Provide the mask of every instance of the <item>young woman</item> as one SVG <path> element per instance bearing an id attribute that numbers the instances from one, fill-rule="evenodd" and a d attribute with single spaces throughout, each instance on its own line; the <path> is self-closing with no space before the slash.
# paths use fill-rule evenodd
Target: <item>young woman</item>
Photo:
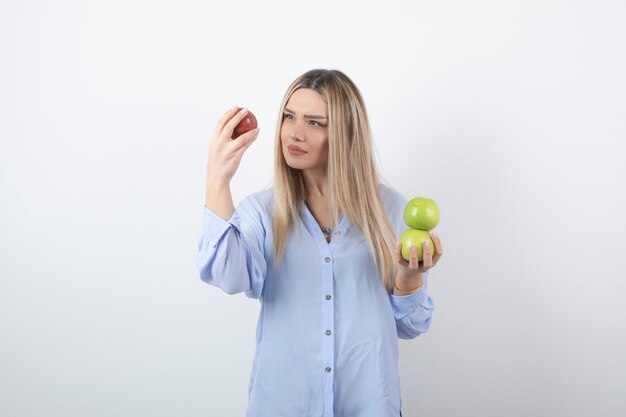
<path id="1" fill-rule="evenodd" d="M 401 415 L 401 398 L 398 362 L 398 338 L 411 339 L 429 329 L 434 303 L 426 291 L 427 272 L 442 256 L 441 240 L 432 232 L 434 249 L 424 242 L 424 262 L 417 262 L 416 248 L 412 247 L 409 263 L 402 258 L 398 237 L 407 228 L 402 217 L 408 199 L 382 182 L 375 167 L 369 124 L 363 99 L 355 84 L 342 72 L 335 70 L 312 70 L 297 78 L 288 89 L 282 102 L 276 137 L 274 187 L 249 195 L 234 208 L 229 185 L 243 154 L 258 136 L 258 128 L 231 140 L 233 129 L 245 116 L 246 110 L 230 109 L 218 123 L 209 146 L 203 233 L 198 241 L 197 258 L 201 279 L 231 294 L 243 292 L 249 297 L 260 299 L 261 306 L 256 335 L 256 349 L 249 386 L 248 417 L 309 416 L 396 417 Z"/>

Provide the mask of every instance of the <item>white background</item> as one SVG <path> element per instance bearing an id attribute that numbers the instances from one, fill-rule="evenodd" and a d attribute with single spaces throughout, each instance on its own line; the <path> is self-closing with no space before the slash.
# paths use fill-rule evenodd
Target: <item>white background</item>
<path id="1" fill-rule="evenodd" d="M 189 1 L 0 1 L 0 416 L 242 416 L 245 409 L 259 303 L 242 295 L 229 296 L 199 280 L 194 251 L 201 228 L 207 146 L 217 119 L 233 104 L 249 107 L 259 118 L 261 135 L 245 156 L 232 184 L 235 200 L 267 186 L 272 178 L 274 132 L 281 98 L 289 83 L 304 71 L 317 67 L 342 69 L 357 83 L 366 99 L 383 176 L 406 197 L 421 195 L 434 198 L 440 205 L 444 258 L 432 273 L 429 288 L 437 306 L 431 330 L 413 341 L 400 341 L 404 416 L 626 416 L 626 269 L 624 265 L 626 193 L 626 61 L 624 51 L 626 7 L 621 1 L 507 1 L 367 2 Z"/>

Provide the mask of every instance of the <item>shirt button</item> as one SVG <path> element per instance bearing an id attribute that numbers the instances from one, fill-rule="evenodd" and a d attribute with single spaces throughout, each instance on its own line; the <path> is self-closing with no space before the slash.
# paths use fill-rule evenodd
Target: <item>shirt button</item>
<path id="1" fill-rule="evenodd" d="M 328 330 L 324 333 L 329 336 L 331 335 L 331 331 L 329 330 Z"/>
<path id="2" fill-rule="evenodd" d="M 326 300 L 330 300 L 331 299 L 331 295 L 327 295 L 325 296 Z"/>
<path id="3" fill-rule="evenodd" d="M 326 257 L 325 259 L 325 263 L 326 261 L 327 263 L 331 261 L 332 260 L 328 257 Z"/>
<path id="4" fill-rule="evenodd" d="M 326 367 L 325 370 L 327 372 L 331 372 L 331 367 Z"/>

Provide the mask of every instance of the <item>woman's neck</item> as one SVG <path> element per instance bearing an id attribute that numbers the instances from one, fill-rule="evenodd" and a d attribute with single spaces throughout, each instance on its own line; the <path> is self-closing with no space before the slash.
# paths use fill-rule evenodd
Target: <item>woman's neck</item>
<path id="1" fill-rule="evenodd" d="M 303 177 L 306 190 L 307 199 L 316 200 L 321 199 L 325 200 L 327 197 L 327 178 L 326 171 L 303 170 Z"/>

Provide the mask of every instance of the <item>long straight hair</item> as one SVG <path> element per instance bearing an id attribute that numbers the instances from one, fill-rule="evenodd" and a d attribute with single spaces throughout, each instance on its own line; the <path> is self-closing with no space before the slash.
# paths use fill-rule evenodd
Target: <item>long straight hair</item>
<path id="1" fill-rule="evenodd" d="M 374 261 L 386 290 L 391 291 L 397 268 L 394 251 L 397 238 L 381 197 L 379 189 L 381 181 L 374 160 L 371 133 L 365 106 L 361 93 L 353 82 L 342 71 L 334 70 L 315 69 L 304 73 L 290 85 L 282 101 L 276 133 L 274 193 L 274 259 L 279 264 L 285 255 L 288 234 L 299 218 L 299 207 L 306 198 L 306 191 L 302 171 L 288 166 L 283 154 L 280 136 L 283 119 L 283 111 L 293 92 L 301 88 L 313 89 L 326 101 L 328 112 L 328 157 L 327 184 L 331 221 L 336 225 L 341 213 L 360 229 L 374 255 Z"/>

